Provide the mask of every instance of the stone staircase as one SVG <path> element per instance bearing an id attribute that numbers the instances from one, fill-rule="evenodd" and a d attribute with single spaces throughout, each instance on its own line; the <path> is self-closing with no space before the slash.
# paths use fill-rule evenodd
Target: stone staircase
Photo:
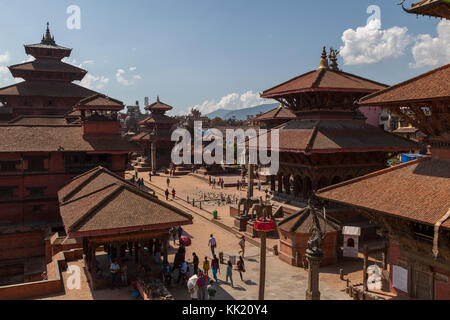
<path id="1" fill-rule="evenodd" d="M 152 167 L 150 159 L 147 159 L 143 157 L 139 157 L 134 161 L 133 165 L 134 169 L 139 172 L 150 172 L 152 169 Z"/>

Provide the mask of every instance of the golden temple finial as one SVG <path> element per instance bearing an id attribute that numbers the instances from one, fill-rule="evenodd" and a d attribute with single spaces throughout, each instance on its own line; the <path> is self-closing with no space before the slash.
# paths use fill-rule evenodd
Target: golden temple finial
<path id="1" fill-rule="evenodd" d="M 329 69 L 328 61 L 327 56 L 326 48 L 324 45 L 323 49 L 319 66 L 318 70 L 323 69 Z"/>

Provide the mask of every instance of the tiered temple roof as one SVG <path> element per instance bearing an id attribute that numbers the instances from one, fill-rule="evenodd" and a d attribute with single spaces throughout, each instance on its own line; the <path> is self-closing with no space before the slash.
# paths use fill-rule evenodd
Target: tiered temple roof
<path id="1" fill-rule="evenodd" d="M 420 15 L 424 15 L 441 18 L 450 19 L 450 0 L 422 0 L 412 4 L 410 9 L 402 8 L 408 13 Z"/>
<path id="2" fill-rule="evenodd" d="M 74 106 L 74 110 L 78 111 L 81 110 L 105 110 L 118 111 L 123 110 L 124 106 L 123 102 L 106 96 L 102 94 L 96 94 L 87 98 L 83 99 Z"/>
<path id="3" fill-rule="evenodd" d="M 251 121 L 256 122 L 265 122 L 275 120 L 291 120 L 296 118 L 296 115 L 290 110 L 282 105 L 280 105 L 280 106 L 274 109 L 262 114 L 258 116 Z"/>
<path id="4" fill-rule="evenodd" d="M 55 117 L 53 121 L 49 118 L 23 118 L 21 121 L 33 119 L 29 125 L 19 122 L 19 124 L 0 124 L 0 153 L 19 152 L 55 152 L 60 151 L 71 152 L 69 151 L 86 152 L 111 152 L 122 153 L 135 152 L 142 148 L 126 140 L 115 136 L 93 137 L 89 137 L 83 136 L 83 125 L 60 125 L 61 119 Z M 38 119 L 41 123 L 37 124 Z"/>
<path id="5" fill-rule="evenodd" d="M 433 225 L 445 216 L 449 209 L 450 203 L 450 110 L 449 106 L 450 98 L 450 65 L 446 65 L 419 76 L 363 98 L 359 104 L 367 106 L 381 105 L 399 115 L 406 121 L 414 125 L 427 135 L 426 139 L 432 144 L 432 158 L 428 157 L 384 170 L 318 191 L 317 197 L 377 213 L 406 219 L 426 224 Z M 445 228 L 450 228 L 450 220 L 446 219 L 441 225 Z"/>
<path id="6" fill-rule="evenodd" d="M 319 190 L 316 194 L 318 198 L 373 211 L 404 218 L 414 221 L 425 223 L 432 226 L 444 216 L 450 208 L 450 161 L 436 159 L 424 158 L 393 167 L 342 183 Z M 441 226 L 450 230 L 450 219 Z"/>
<path id="7" fill-rule="evenodd" d="M 327 230 L 327 232 L 340 231 L 340 223 L 333 218 L 328 216 L 326 222 L 324 217 L 323 212 L 319 212 L 310 205 L 309 205 L 298 212 L 289 216 L 278 223 L 278 228 L 284 231 L 291 233 L 300 233 L 309 234 L 313 226 L 316 225 L 315 220 L 317 219 L 318 224 L 322 231 Z"/>
<path id="8" fill-rule="evenodd" d="M 165 229 L 176 226 L 192 224 L 193 217 L 186 213 L 159 200 L 155 196 L 143 191 L 103 167 L 98 167 L 72 180 L 58 192 L 61 214 L 65 228 L 69 237 L 79 237 L 109 235 Z"/>
<path id="9" fill-rule="evenodd" d="M 297 119 L 275 128 L 279 130 L 279 151 L 282 152 L 305 153 L 305 154 L 318 153 L 357 152 L 371 152 L 375 151 L 394 152 L 398 152 L 406 150 L 419 150 L 420 148 L 415 142 L 384 131 L 376 127 L 357 121 L 350 119 L 341 119 L 337 120 L 329 119 L 319 120 Z M 271 141 L 272 131 L 267 131 L 267 144 L 271 146 Z"/>
<path id="10" fill-rule="evenodd" d="M 64 115 L 79 100 L 96 94 L 97 92 L 78 85 L 71 82 L 81 81 L 87 73 L 87 71 L 61 61 L 62 59 L 70 56 L 72 49 L 57 45 L 54 38 L 51 34 L 47 22 L 47 29 L 40 43 L 25 46 L 26 53 L 33 56 L 36 60 L 10 66 L 9 69 L 13 77 L 18 78 L 22 78 L 26 81 L 9 86 L 0 89 L 0 99 L 6 108 L 2 108 L 3 112 L 10 113 L 10 118 L 25 114 L 43 114 Z M 26 98 L 25 102 L 20 98 Z"/>

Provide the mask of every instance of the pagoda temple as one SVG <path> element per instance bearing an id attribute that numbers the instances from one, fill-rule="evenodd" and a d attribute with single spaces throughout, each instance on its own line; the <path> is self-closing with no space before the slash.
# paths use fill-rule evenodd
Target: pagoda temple
<path id="1" fill-rule="evenodd" d="M 450 299 L 450 109 L 450 63 L 407 81 L 361 99 L 361 105 L 381 105 L 403 118 L 428 136 L 424 139 L 431 147 L 431 156 L 373 173 L 369 175 L 317 191 L 317 198 L 354 208 L 382 227 L 390 240 L 389 258 L 391 267 L 389 277 L 391 289 L 399 294 L 420 299 Z M 404 286 L 400 286 L 398 281 L 399 277 L 406 279 Z"/>
<path id="2" fill-rule="evenodd" d="M 145 110 L 150 111 L 150 116 L 139 123 L 142 132 L 130 140 L 140 143 L 143 147 L 145 151 L 143 157 L 138 158 L 134 166 L 137 171 L 152 171 L 153 174 L 156 174 L 158 170 L 164 167 L 168 168 L 168 166 L 171 162 L 171 152 L 174 144 L 171 140 L 171 135 L 174 128 L 178 122 L 175 118 L 170 117 L 164 114 L 174 108 L 160 101 L 159 96 L 158 95 L 157 101 L 145 108 Z"/>
<path id="3" fill-rule="evenodd" d="M 271 129 L 296 118 L 296 115 L 289 109 L 280 104 L 280 106 L 274 109 L 260 115 L 256 117 L 251 121 L 253 125 L 259 126 L 263 129 Z"/>
<path id="4" fill-rule="evenodd" d="M 96 94 L 96 92 L 71 82 L 76 81 L 81 81 L 87 73 L 87 71 L 61 61 L 61 60 L 70 56 L 72 49 L 57 45 L 54 38 L 51 33 L 47 22 L 47 29 L 40 43 L 29 45 L 25 45 L 25 50 L 26 54 L 33 56 L 36 60 L 15 65 L 9 67 L 10 72 L 14 78 L 23 78 L 25 81 L 6 87 L 0 89 L 0 103 L 4 104 L 0 109 L 0 121 L 8 121 L 20 115 L 63 115 L 72 111 L 72 107 L 80 100 Z"/>
<path id="5" fill-rule="evenodd" d="M 379 128 L 367 124 L 356 117 L 359 106 L 356 102 L 365 95 L 384 89 L 386 85 L 341 71 L 337 63 L 337 52 L 331 49 L 329 63 L 325 47 L 322 53 L 319 68 L 299 76 L 262 93 L 261 98 L 275 99 L 286 106 L 296 115 L 296 119 L 279 126 L 279 138 L 280 168 L 277 176 L 271 176 L 271 189 L 284 197 L 304 201 L 310 198 L 314 190 L 385 168 L 389 158 L 399 152 L 413 150 L 419 147 L 413 142 L 383 131 Z M 271 134 L 269 130 L 267 140 L 271 146 Z"/>

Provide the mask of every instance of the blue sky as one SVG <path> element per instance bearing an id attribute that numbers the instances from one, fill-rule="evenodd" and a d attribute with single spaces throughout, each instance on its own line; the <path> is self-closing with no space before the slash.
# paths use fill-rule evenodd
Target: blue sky
<path id="1" fill-rule="evenodd" d="M 174 114 L 187 112 L 195 104 L 205 112 L 221 107 L 232 109 L 263 103 L 258 97 L 258 93 L 300 74 L 317 68 L 323 44 L 341 49 L 340 67 L 345 71 L 388 84 L 394 84 L 450 61 L 449 46 L 450 23 L 424 17 L 420 18 L 407 14 L 396 4 L 400 0 L 370 0 L 320 1 L 288 0 L 273 1 L 257 0 L 164 0 L 159 1 L 139 0 L 120 1 L 104 0 L 87 1 L 41 0 L 28 0 L 12 1 L 0 0 L 0 87 L 15 83 L 3 67 L 27 60 L 23 45 L 39 42 L 45 30 L 45 23 L 49 20 L 52 33 L 58 44 L 74 48 L 70 62 L 88 70 L 90 77 L 82 84 L 130 104 L 139 99 L 142 106 L 145 95 L 155 101 L 157 93 L 163 101 L 175 107 Z M 69 5 L 78 5 L 81 10 L 81 30 L 70 30 L 65 26 L 69 15 L 66 11 Z M 379 20 L 370 26 L 365 23 L 370 15 L 366 11 L 371 4 L 379 6 L 381 16 L 373 16 Z M 342 39 L 344 31 L 354 29 L 346 33 L 346 44 Z M 437 29 L 439 23 L 441 33 L 449 32 L 439 35 Z"/>

